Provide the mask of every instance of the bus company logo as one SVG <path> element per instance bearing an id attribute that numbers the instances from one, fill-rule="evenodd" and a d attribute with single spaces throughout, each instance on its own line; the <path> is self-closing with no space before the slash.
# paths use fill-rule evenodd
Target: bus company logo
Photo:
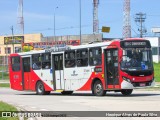
<path id="1" fill-rule="evenodd" d="M 77 76 L 78 74 L 77 75 L 75 70 L 74 69 L 73 74 L 70 75 L 72 76 Z"/>
<path id="2" fill-rule="evenodd" d="M 13 78 L 15 79 L 19 79 L 19 75 L 14 75 Z"/>

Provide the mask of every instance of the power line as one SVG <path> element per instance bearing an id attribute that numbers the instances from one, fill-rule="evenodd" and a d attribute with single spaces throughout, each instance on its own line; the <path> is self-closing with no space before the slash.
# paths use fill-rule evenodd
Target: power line
<path id="1" fill-rule="evenodd" d="M 140 37 L 142 38 L 144 33 L 148 32 L 147 31 L 144 27 L 144 23 L 146 18 L 146 14 L 140 12 L 140 13 L 135 14 L 135 22 L 138 23 L 140 28 L 138 28 L 138 30 L 140 33 Z"/>
<path id="2" fill-rule="evenodd" d="M 156 17 L 160 17 L 160 15 L 146 15 L 149 16 Z"/>

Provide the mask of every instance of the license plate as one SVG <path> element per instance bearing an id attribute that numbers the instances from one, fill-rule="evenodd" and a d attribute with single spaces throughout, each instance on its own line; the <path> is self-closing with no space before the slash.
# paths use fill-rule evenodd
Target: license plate
<path id="1" fill-rule="evenodd" d="M 145 86 L 145 83 L 140 83 L 141 88 L 142 87 Z"/>

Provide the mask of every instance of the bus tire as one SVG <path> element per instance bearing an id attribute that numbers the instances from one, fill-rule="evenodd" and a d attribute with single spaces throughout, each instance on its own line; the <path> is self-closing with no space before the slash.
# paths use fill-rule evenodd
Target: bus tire
<path id="1" fill-rule="evenodd" d="M 44 95 L 45 93 L 45 91 L 43 83 L 40 81 L 38 81 L 36 85 L 36 94 L 39 95 Z"/>
<path id="2" fill-rule="evenodd" d="M 92 93 L 96 96 L 103 96 L 107 93 L 106 92 L 103 87 L 102 82 L 99 80 L 98 80 L 94 83 L 94 87 Z"/>
<path id="3" fill-rule="evenodd" d="M 72 91 L 64 91 L 60 93 L 63 95 L 70 95 L 74 92 Z"/>
<path id="4" fill-rule="evenodd" d="M 51 91 L 45 91 L 45 95 L 49 95 Z"/>
<path id="5" fill-rule="evenodd" d="M 128 96 L 132 94 L 133 89 L 122 89 L 121 92 L 124 96 Z"/>

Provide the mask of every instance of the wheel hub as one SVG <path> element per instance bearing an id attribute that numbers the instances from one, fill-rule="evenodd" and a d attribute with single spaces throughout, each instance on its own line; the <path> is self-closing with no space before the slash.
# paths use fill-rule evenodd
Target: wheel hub
<path id="1" fill-rule="evenodd" d="M 102 86 L 99 84 L 97 84 L 96 89 L 96 93 L 100 93 L 102 90 Z"/>
<path id="2" fill-rule="evenodd" d="M 44 86 L 40 85 L 38 87 L 38 92 L 40 92 L 41 93 L 43 89 L 43 87 Z"/>

